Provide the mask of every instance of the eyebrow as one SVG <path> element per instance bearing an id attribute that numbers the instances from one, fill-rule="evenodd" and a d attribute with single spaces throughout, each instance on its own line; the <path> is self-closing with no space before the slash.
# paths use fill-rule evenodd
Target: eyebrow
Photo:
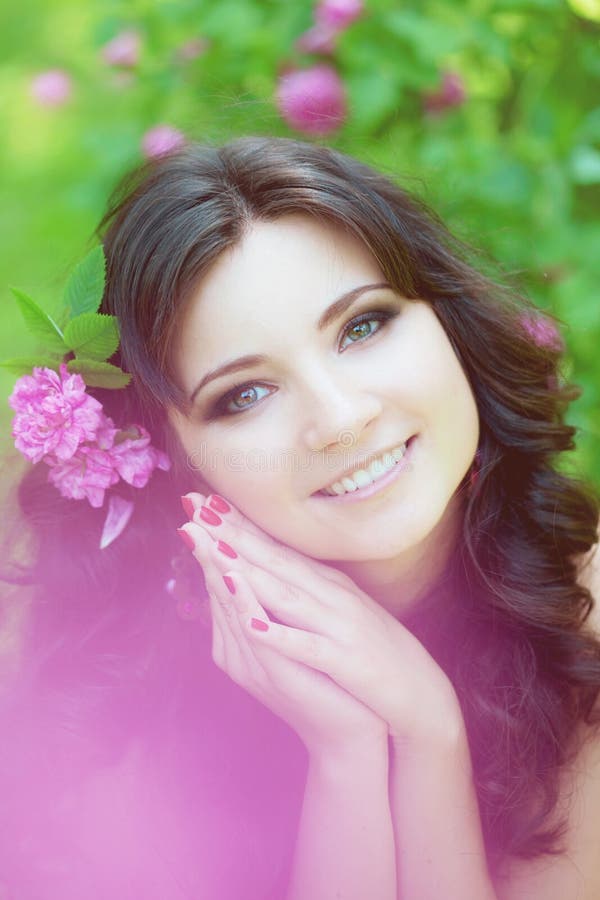
<path id="1" fill-rule="evenodd" d="M 363 294 L 376 289 L 392 289 L 391 285 L 385 282 L 360 286 L 344 293 L 325 309 L 317 321 L 316 327 L 319 332 L 323 331 Z M 205 375 L 194 389 L 190 397 L 190 401 L 194 400 L 196 396 L 207 384 L 216 379 L 245 369 L 254 367 L 269 361 L 269 357 L 264 354 L 252 354 L 240 357 L 211 370 Z"/>

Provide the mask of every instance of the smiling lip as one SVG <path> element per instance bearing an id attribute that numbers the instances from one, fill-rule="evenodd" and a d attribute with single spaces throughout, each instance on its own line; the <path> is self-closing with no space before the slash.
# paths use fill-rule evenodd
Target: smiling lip
<path id="1" fill-rule="evenodd" d="M 359 500 L 366 499 L 378 493 L 396 480 L 399 475 L 409 467 L 412 458 L 414 445 L 416 441 L 416 434 L 406 442 L 406 450 L 403 457 L 382 477 L 376 481 L 354 491 L 338 495 L 330 495 L 320 491 L 311 496 L 315 497 L 336 503 L 351 502 L 358 502 Z"/>

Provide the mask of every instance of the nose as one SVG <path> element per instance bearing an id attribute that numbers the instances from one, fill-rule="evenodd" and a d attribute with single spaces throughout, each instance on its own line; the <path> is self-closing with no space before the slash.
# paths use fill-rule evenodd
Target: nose
<path id="1" fill-rule="evenodd" d="M 325 449 L 347 448 L 361 443 L 361 437 L 372 421 L 381 413 L 381 403 L 373 394 L 351 381 L 346 377 L 343 381 L 324 374 L 309 383 L 305 378 L 301 387 L 303 395 L 303 410 L 301 414 L 301 436 L 306 447 L 312 451 L 319 452 Z"/>

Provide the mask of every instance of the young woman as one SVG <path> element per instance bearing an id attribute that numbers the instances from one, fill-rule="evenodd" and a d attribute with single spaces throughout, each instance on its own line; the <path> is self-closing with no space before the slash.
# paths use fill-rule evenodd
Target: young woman
<path id="1" fill-rule="evenodd" d="M 126 389 L 88 391 L 116 423 L 135 423 L 171 461 L 135 494 L 133 517 L 109 547 L 97 547 L 104 517 L 96 507 L 60 495 L 45 466 L 33 465 L 19 485 L 19 506 L 32 539 L 27 574 L 14 563 L 6 578 L 28 590 L 18 669 L 4 691 L 1 752 L 0 879 L 9 898 L 95 897 L 231 900 L 434 900 L 589 900 L 600 895 L 600 743 L 598 732 L 600 566 L 594 562 L 600 499 L 592 486 L 558 471 L 559 454 L 573 449 L 575 428 L 564 424 L 565 410 L 580 391 L 561 377 L 564 346 L 550 317 L 472 265 L 472 252 L 450 235 L 435 214 L 383 175 L 334 150 L 285 139 L 251 137 L 216 148 L 193 146 L 145 166 L 123 184 L 100 228 L 108 269 L 102 310 L 119 320 L 121 345 L 113 360 L 133 376 Z"/>

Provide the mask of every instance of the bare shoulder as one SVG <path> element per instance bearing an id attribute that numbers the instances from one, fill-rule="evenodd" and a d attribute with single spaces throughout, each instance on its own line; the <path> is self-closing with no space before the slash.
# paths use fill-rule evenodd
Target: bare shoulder
<path id="1" fill-rule="evenodd" d="M 564 839 L 565 853 L 555 857 L 546 856 L 530 861 L 513 859 L 507 866 L 503 879 L 496 884 L 498 900 L 597 900 L 600 896 L 600 764 L 600 731 L 587 733 L 589 729 L 581 725 L 581 736 L 587 738 L 582 744 L 574 763 L 562 774 L 561 797 L 557 810 L 557 818 L 567 817 L 568 824 Z M 596 544 L 577 561 L 578 583 L 590 590 L 595 605 L 586 622 L 585 629 L 600 637 L 600 544 Z"/>

